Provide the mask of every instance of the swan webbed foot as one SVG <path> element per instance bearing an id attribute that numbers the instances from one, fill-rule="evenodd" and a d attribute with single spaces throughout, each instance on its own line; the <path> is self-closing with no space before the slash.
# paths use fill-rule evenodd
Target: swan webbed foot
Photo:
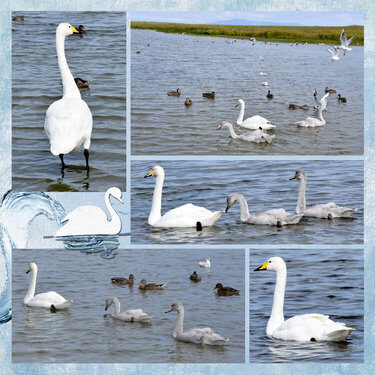
<path id="1" fill-rule="evenodd" d="M 196 224 L 196 231 L 202 231 L 203 228 L 201 222 L 197 221 Z"/>
<path id="2" fill-rule="evenodd" d="M 51 303 L 50 310 L 52 313 L 56 313 L 57 311 L 56 307 L 52 304 Z"/>
<path id="3" fill-rule="evenodd" d="M 84 149 L 84 154 L 86 162 L 86 169 L 88 172 L 89 168 L 89 151 L 88 149 Z"/>

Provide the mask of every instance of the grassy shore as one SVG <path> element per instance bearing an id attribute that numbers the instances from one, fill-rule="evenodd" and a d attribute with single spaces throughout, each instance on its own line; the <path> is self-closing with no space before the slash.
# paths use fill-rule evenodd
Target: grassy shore
<path id="1" fill-rule="evenodd" d="M 339 38 L 343 27 L 326 27 L 316 26 L 312 27 L 296 26 L 251 26 L 219 25 L 191 24 L 173 23 L 153 22 L 133 21 L 130 26 L 134 29 L 151 29 L 159 32 L 172 33 L 183 33 L 191 35 L 244 39 L 248 39 L 252 37 L 259 41 L 311 43 L 339 44 Z M 351 45 L 364 45 L 364 26 L 346 26 L 345 28 L 348 39 L 355 33 L 357 33 Z"/>

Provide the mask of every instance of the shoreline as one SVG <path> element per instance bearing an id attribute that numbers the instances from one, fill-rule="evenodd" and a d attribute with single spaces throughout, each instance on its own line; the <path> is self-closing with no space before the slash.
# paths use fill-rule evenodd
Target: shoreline
<path id="1" fill-rule="evenodd" d="M 155 22 L 131 21 L 131 29 L 153 30 L 159 32 L 199 36 L 218 37 L 232 39 L 247 39 L 254 38 L 258 41 L 265 42 L 294 43 L 302 43 L 334 45 L 338 45 L 342 29 L 345 28 L 348 38 L 357 33 L 350 46 L 364 46 L 364 26 L 348 26 L 344 27 L 338 26 L 330 27 L 316 26 L 256 26 L 193 24 Z"/>

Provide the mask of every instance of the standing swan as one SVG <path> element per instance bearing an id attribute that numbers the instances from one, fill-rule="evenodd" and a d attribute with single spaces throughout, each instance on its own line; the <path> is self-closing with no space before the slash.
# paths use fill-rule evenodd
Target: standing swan
<path id="1" fill-rule="evenodd" d="M 164 179 L 164 169 L 160 166 L 154 166 L 151 170 L 145 177 L 155 176 L 156 178 L 151 211 L 148 218 L 148 224 L 154 227 L 176 227 L 174 228 L 189 227 L 210 226 L 214 225 L 224 212 L 225 211 L 217 211 L 213 212 L 207 209 L 191 204 L 186 204 L 171 210 L 161 216 L 161 207 L 162 191 Z"/>
<path id="2" fill-rule="evenodd" d="M 320 314 L 310 314 L 298 315 L 288 319 L 285 322 L 283 311 L 287 273 L 287 269 L 284 260 L 280 257 L 273 257 L 253 271 L 271 270 L 276 272 L 276 284 L 271 315 L 267 324 L 266 333 L 268 337 L 284 340 L 304 342 L 315 341 L 344 341 L 351 332 L 356 330 L 347 326 L 343 323 L 335 322 L 331 320 L 328 316 Z"/>
<path id="3" fill-rule="evenodd" d="M 28 291 L 24 299 L 23 303 L 28 306 L 35 307 L 40 307 L 47 308 L 55 310 L 61 310 L 69 308 L 69 307 L 73 301 L 71 300 L 67 300 L 59 294 L 53 291 L 42 293 L 35 295 L 36 282 L 37 276 L 37 265 L 34 263 L 30 263 L 28 269 L 25 274 L 32 272 Z"/>
<path id="4" fill-rule="evenodd" d="M 164 313 L 168 313 L 172 311 L 177 311 L 178 315 L 177 322 L 172 337 L 179 341 L 185 342 L 189 342 L 197 344 L 218 345 L 222 345 L 230 339 L 228 338 L 224 338 L 218 334 L 214 332 L 211 328 L 194 328 L 187 331 L 183 331 L 184 313 L 184 308 L 181 302 L 176 302 L 171 305 L 169 310 Z"/>
<path id="5" fill-rule="evenodd" d="M 306 200 L 305 196 L 307 180 L 306 172 L 301 169 L 296 171 L 294 176 L 289 179 L 292 180 L 296 179 L 299 180 L 299 184 L 298 201 L 296 209 L 296 214 L 303 214 L 303 216 L 327 219 L 330 219 L 342 217 L 351 217 L 352 213 L 357 209 L 353 208 L 349 208 L 340 206 L 337 206 L 334 202 L 330 202 L 325 204 L 318 204 L 306 207 Z"/>
<path id="6" fill-rule="evenodd" d="M 62 169 L 65 167 L 64 160 L 64 155 L 78 148 L 83 144 L 86 163 L 86 170 L 89 170 L 89 154 L 90 140 L 92 129 L 92 115 L 90 110 L 85 101 L 82 100 L 80 92 L 69 69 L 65 56 L 64 45 L 65 37 L 78 32 L 74 27 L 67 23 L 60 23 L 56 30 L 56 46 L 58 63 L 62 80 L 63 90 L 63 98 L 50 105 L 47 111 L 44 125 L 45 131 L 50 141 L 50 150 L 52 154 L 60 157 Z"/>
<path id="7" fill-rule="evenodd" d="M 239 99 L 236 104 L 235 107 L 239 106 L 240 104 L 240 112 L 236 122 L 239 126 L 252 130 L 258 130 L 260 126 L 264 130 L 269 130 L 275 128 L 276 126 L 271 124 L 267 119 L 258 115 L 253 116 L 248 118 L 245 120 L 243 120 L 245 108 L 245 104 L 243 100 Z"/>
<path id="8" fill-rule="evenodd" d="M 120 303 L 117 297 L 111 297 L 106 300 L 106 304 L 105 311 L 113 304 L 115 305 L 114 311 L 111 315 L 113 318 L 124 321 L 129 322 L 150 322 L 151 318 L 148 314 L 144 313 L 142 309 L 126 310 L 120 312 Z"/>
<path id="9" fill-rule="evenodd" d="M 241 209 L 241 214 L 240 219 L 242 223 L 252 224 L 257 225 L 274 225 L 280 227 L 286 225 L 294 224 L 298 224 L 301 219 L 303 215 L 301 214 L 291 214 L 283 209 L 273 209 L 259 212 L 259 213 L 252 215 L 249 212 L 248 206 L 247 202 L 242 194 L 235 193 L 230 195 L 227 199 L 227 205 L 226 212 L 238 201 L 240 205 Z"/>
<path id="10" fill-rule="evenodd" d="M 116 187 L 112 187 L 106 191 L 104 200 L 111 219 L 109 221 L 106 214 L 101 208 L 94 206 L 82 206 L 78 207 L 69 213 L 62 221 L 62 223 L 67 222 L 65 225 L 58 230 L 55 236 L 58 237 L 63 236 L 96 235 L 117 235 L 121 230 L 121 221 L 117 213 L 113 208 L 109 199 L 111 195 L 122 203 L 121 195 L 122 196 L 121 190 Z"/>

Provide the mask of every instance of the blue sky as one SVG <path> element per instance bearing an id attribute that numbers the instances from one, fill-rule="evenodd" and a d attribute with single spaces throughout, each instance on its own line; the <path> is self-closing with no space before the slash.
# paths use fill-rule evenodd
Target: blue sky
<path id="1" fill-rule="evenodd" d="M 163 12 L 131 12 L 131 19 L 135 21 L 177 22 L 180 23 L 223 23 L 228 20 L 245 20 L 250 24 L 260 24 L 264 23 L 269 24 L 297 24 L 307 26 L 346 26 L 355 24 L 360 25 L 364 25 L 364 17 L 362 12 L 288 12 L 284 11 L 278 12 L 253 12 L 235 11 L 231 12 L 223 11 L 205 11 L 199 12 L 181 11 L 173 12 L 168 10 Z"/>

